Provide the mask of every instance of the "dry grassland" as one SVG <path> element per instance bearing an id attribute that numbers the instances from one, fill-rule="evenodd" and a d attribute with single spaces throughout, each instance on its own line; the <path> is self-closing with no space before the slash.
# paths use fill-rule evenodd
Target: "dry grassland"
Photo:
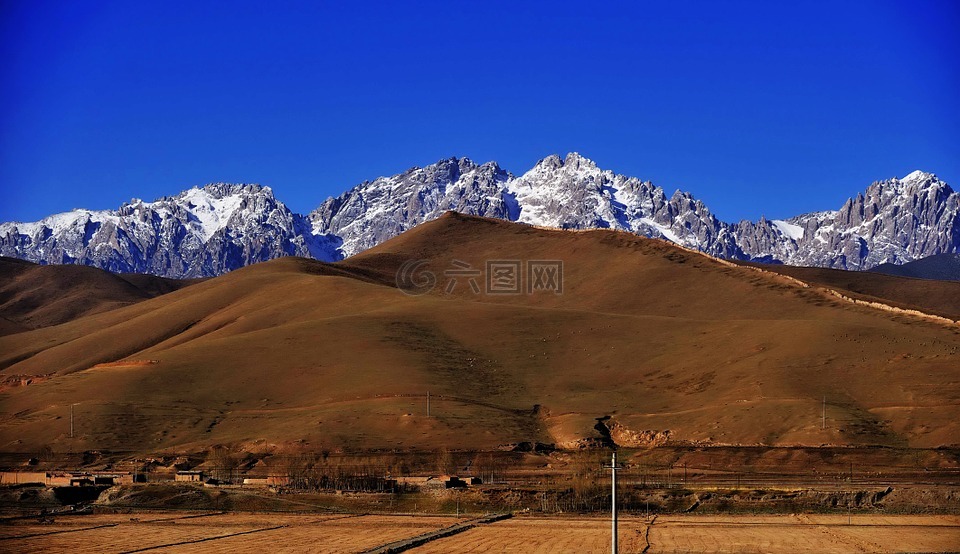
<path id="1" fill-rule="evenodd" d="M 157 514 L 128 514 L 59 518 L 55 523 L 42 525 L 28 520 L 0 525 L 0 550 L 7 552 L 45 552 L 118 553 L 145 549 L 158 552 L 262 553 L 267 552 L 358 552 L 446 527 L 456 522 L 453 518 L 425 516 L 385 516 L 234 514 L 216 514 L 186 517 Z M 841 515 L 774 515 L 766 516 L 660 516 L 656 518 L 625 517 L 620 520 L 620 552 L 817 552 L 828 553 L 873 552 L 947 552 L 960 550 L 960 516 L 907 516 Z M 547 518 L 522 516 L 478 526 L 465 532 L 428 543 L 410 551 L 418 553 L 475 552 L 589 553 L 610 551 L 609 520 L 602 518 Z"/>
<path id="2" fill-rule="evenodd" d="M 850 521 L 843 515 L 778 515 L 774 516 L 679 516 L 657 517 L 651 525 L 649 519 L 621 518 L 619 532 L 620 553 L 645 552 L 705 552 L 728 553 L 753 552 L 812 552 L 831 553 L 872 552 L 935 552 L 956 551 L 960 546 L 960 518 L 953 516 L 853 516 Z M 570 519 L 514 518 L 433 542 L 415 550 L 419 553 L 470 552 L 527 552 L 540 553 L 569 552 L 610 552 L 609 521 L 601 518 Z"/>
<path id="3" fill-rule="evenodd" d="M 304 552 L 319 553 L 356 552 L 445 527 L 455 522 L 449 517 L 318 515 L 292 515 L 218 514 L 196 517 L 159 516 L 155 514 L 134 514 L 130 515 L 103 515 L 58 519 L 52 524 L 38 524 L 31 520 L 0 526 L 0 551 L 20 553 L 37 552 L 118 553 L 147 549 L 160 552 L 210 552 L 219 553 L 256 552 Z"/>

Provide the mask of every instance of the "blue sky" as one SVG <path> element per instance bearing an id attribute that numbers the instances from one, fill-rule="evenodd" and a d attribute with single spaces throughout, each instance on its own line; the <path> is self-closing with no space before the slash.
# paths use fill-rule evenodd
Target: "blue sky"
<path id="1" fill-rule="evenodd" d="M 31 220 L 76 207 L 108 209 L 134 197 L 149 200 L 214 180 L 268 184 L 293 210 L 304 212 L 360 182 L 454 155 L 494 161 L 519 174 L 550 153 L 578 151 L 605 168 L 650 180 L 672 192 L 678 188 L 692 192 L 724 220 L 785 217 L 812 210 L 833 209 L 873 181 L 924 168 L 960 189 L 960 3 L 954 1 L 714 2 L 501 2 L 127 2 L 2 0 L 0 8 L 0 221 Z"/>

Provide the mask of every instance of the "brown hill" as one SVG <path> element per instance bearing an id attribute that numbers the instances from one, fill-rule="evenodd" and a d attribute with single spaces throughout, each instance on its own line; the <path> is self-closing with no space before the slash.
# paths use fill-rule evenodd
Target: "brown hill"
<path id="1" fill-rule="evenodd" d="M 746 265 L 790 276 L 813 285 L 824 287 L 838 291 L 848 296 L 869 301 L 878 301 L 906 309 L 913 309 L 960 321 L 960 281 L 922 279 L 872 272 L 848 271 L 833 269 L 737 262 Z"/>
<path id="2" fill-rule="evenodd" d="M 175 280 L 147 275 L 125 274 L 114 274 L 92 267 L 73 265 L 40 265 L 13 258 L 0 257 L 0 335 L 9 334 L 63 323 L 84 316 L 114 309 L 177 290 L 193 282 L 189 280 Z"/>
<path id="3" fill-rule="evenodd" d="M 31 450 L 50 443 L 55 449 L 192 450 L 215 444 L 238 444 L 257 450 L 290 443 L 313 448 L 490 448 L 522 441 L 554 442 L 569 447 L 599 435 L 593 426 L 604 416 L 616 442 L 637 446 L 671 441 L 707 444 L 866 444 L 932 446 L 956 443 L 960 432 L 960 329 L 955 325 L 859 306 L 778 275 L 723 262 L 658 241 L 612 231 L 556 231 L 450 213 L 340 264 L 288 258 L 256 265 L 162 296 L 60 325 L 0 338 L 0 367 L 11 386 L 0 396 L 0 450 Z M 486 261 L 519 261 L 522 270 L 535 260 L 562 260 L 562 295 L 548 290 L 500 295 L 486 294 L 483 275 L 476 277 L 479 295 L 462 274 L 449 294 L 450 271 L 487 270 Z M 413 273 L 416 282 L 431 270 L 438 283 L 427 294 L 411 295 L 396 289 L 396 275 L 411 260 L 425 260 Z M 75 403 L 77 437 L 69 439 L 69 404 Z M 826 428 L 821 430 L 821 401 L 826 396 Z M 426 391 L 431 395 L 430 416 L 426 415 Z"/>

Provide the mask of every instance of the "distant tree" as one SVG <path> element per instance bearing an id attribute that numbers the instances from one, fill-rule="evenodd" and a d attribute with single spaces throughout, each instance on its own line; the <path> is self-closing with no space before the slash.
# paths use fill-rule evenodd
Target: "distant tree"
<path id="1" fill-rule="evenodd" d="M 436 471 L 441 474 L 449 474 L 453 473 L 453 460 L 451 454 L 447 448 L 442 447 L 436 451 Z"/>
<path id="2" fill-rule="evenodd" d="M 54 460 L 54 452 L 51 446 L 45 444 L 39 448 L 36 457 L 39 462 L 50 462 Z"/>
<path id="3" fill-rule="evenodd" d="M 214 446 L 208 454 L 208 464 L 210 468 L 211 475 L 220 482 L 230 482 L 234 477 L 234 472 L 239 466 L 239 462 L 236 456 L 231 453 L 229 449 L 223 446 Z"/>
<path id="4" fill-rule="evenodd" d="M 285 472 L 286 476 L 289 480 L 289 485 L 294 488 L 304 489 L 314 485 L 310 482 L 316 480 L 314 475 L 310 470 L 313 465 L 313 460 L 307 455 L 302 453 L 287 457 L 285 460 Z"/>
<path id="5" fill-rule="evenodd" d="M 492 483 L 494 479 L 495 464 L 492 455 L 489 453 L 477 453 L 474 458 L 471 467 L 473 473 L 487 483 Z"/>

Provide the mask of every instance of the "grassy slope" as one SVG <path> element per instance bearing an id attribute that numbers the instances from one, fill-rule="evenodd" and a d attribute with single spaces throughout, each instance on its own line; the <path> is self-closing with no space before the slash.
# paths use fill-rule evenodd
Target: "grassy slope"
<path id="1" fill-rule="evenodd" d="M 150 300 L 55 327 L 0 338 L 0 363 L 4 375 L 47 376 L 0 393 L 0 450 L 33 449 L 48 442 L 56 447 L 136 450 L 191 449 L 219 443 L 238 443 L 258 448 L 297 443 L 316 448 L 485 448 L 525 440 L 565 443 L 594 434 L 594 418 L 610 414 L 633 430 L 670 430 L 674 439 L 739 444 L 873 444 L 931 446 L 954 443 L 960 434 L 960 364 L 956 364 L 960 330 L 845 303 L 777 276 L 729 265 L 656 241 L 608 231 L 564 232 L 450 214 L 337 265 L 287 258 L 254 266 Z M 496 297 L 472 294 L 464 281 L 451 294 L 404 295 L 391 285 L 400 262 L 424 258 L 439 278 L 454 258 L 481 268 L 487 259 L 563 259 L 565 292 Z M 159 361 L 155 364 L 91 368 L 94 364 L 121 359 Z M 76 402 L 78 438 L 68 438 L 69 403 Z M 827 396 L 828 429 L 820 430 L 821 397 Z M 424 392 L 432 392 L 432 418 L 424 416 Z"/>
<path id="2" fill-rule="evenodd" d="M 117 275 L 92 267 L 73 265 L 46 266 L 11 258 L 0 257 L 0 336 L 25 330 L 61 324 L 84 316 L 103 312 L 142 301 L 186 286 L 194 281 L 168 279 L 147 275 Z"/>

